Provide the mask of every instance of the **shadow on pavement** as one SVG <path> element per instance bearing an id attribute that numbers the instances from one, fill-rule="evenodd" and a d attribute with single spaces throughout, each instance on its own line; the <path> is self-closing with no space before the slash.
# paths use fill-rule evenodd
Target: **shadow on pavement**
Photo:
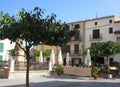
<path id="1" fill-rule="evenodd" d="M 120 83 L 114 82 L 96 82 L 92 80 L 90 81 L 92 82 L 86 82 L 88 81 L 84 82 L 80 81 L 82 82 L 72 82 L 74 81 L 69 82 L 63 81 L 56 81 L 42 82 L 34 82 L 30 83 L 30 87 L 119 87 L 120 85 Z M 21 84 L 23 85 L 17 85 L 5 86 L 1 86 L 4 87 L 25 87 L 25 84 Z"/>

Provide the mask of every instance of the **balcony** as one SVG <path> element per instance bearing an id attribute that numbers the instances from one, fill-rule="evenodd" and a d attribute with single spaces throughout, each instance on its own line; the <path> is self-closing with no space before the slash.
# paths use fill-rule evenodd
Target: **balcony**
<path id="1" fill-rule="evenodd" d="M 76 38 L 72 37 L 74 38 L 71 38 L 71 41 L 81 41 L 81 37 Z"/>
<path id="2" fill-rule="evenodd" d="M 120 34 L 120 30 L 118 30 L 113 33 L 115 34 Z"/>
<path id="3" fill-rule="evenodd" d="M 117 39 L 117 43 L 120 43 L 120 37 L 115 38 Z"/>
<path id="4" fill-rule="evenodd" d="M 93 35 L 89 35 L 89 40 L 92 41 L 101 41 L 103 37 L 101 33 L 99 36 L 95 37 Z"/>
<path id="5" fill-rule="evenodd" d="M 81 55 L 82 51 L 80 50 L 71 50 L 67 51 L 67 52 L 62 50 L 62 54 L 67 54 L 68 51 L 70 54 L 71 55 Z"/>

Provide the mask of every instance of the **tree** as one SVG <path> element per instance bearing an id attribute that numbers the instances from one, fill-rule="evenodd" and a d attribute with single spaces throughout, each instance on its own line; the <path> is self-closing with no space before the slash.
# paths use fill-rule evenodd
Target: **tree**
<path id="1" fill-rule="evenodd" d="M 97 57 L 101 57 L 102 53 L 101 49 L 102 51 L 101 46 L 102 48 L 102 43 L 96 43 L 96 44 L 90 47 L 90 53 L 91 57 L 95 58 L 94 59 L 93 66 L 95 66 L 95 62 Z"/>
<path id="2" fill-rule="evenodd" d="M 119 44 L 112 41 L 106 41 L 108 42 L 103 42 L 103 44 L 101 48 L 102 50 L 102 56 L 106 57 L 108 62 L 107 63 L 108 67 L 109 65 L 109 57 L 116 54 L 120 53 L 120 45 Z"/>
<path id="3" fill-rule="evenodd" d="M 44 51 L 43 52 L 43 56 L 45 57 L 50 56 L 51 52 L 50 52 L 46 50 Z"/>
<path id="4" fill-rule="evenodd" d="M 1 39 L 5 39 L 8 38 L 12 42 L 16 42 L 24 51 L 26 55 L 27 62 L 26 77 L 26 87 L 29 87 L 29 69 L 30 55 L 29 53 L 30 49 L 33 45 L 37 45 L 41 42 L 45 44 L 50 45 L 61 46 L 67 43 L 75 33 L 75 30 L 69 30 L 69 26 L 67 24 L 63 23 L 60 22 L 62 21 L 56 21 L 56 15 L 52 14 L 51 16 L 46 16 L 48 17 L 43 18 L 43 14 L 44 12 L 41 8 L 37 7 L 34 8 L 34 9 L 28 12 L 23 9 L 19 10 L 18 14 L 14 16 L 9 16 L 9 14 L 8 13 L 4 14 L 3 12 L 0 12 L 0 37 Z M 23 40 L 25 42 L 24 47 L 21 44 Z M 19 40 L 19 44 L 18 42 Z"/>
<path id="5" fill-rule="evenodd" d="M 109 41 L 105 42 L 98 43 L 95 45 L 91 46 L 90 50 L 91 52 L 91 56 L 95 58 L 98 57 L 106 57 L 108 61 L 107 63 L 108 63 L 107 65 L 109 66 L 109 58 L 110 56 L 120 53 L 120 44 L 116 43 L 112 41 Z M 95 60 L 94 58 L 94 62 L 95 64 Z"/>
<path id="6" fill-rule="evenodd" d="M 26 55 L 27 64 L 26 75 L 26 87 L 29 87 L 29 70 L 30 56 L 30 52 L 29 54 L 30 48 L 34 45 L 38 45 L 41 41 L 43 44 L 50 45 L 61 46 L 65 44 L 70 41 L 72 36 L 74 35 L 76 31 L 74 30 L 69 30 L 69 26 L 67 24 L 63 23 L 60 22 L 62 21 L 56 21 L 56 16 L 57 15 L 53 14 L 44 18 L 43 17 L 44 10 L 38 7 L 35 7 L 34 9 L 28 12 L 23 9 L 19 10 L 17 15 L 13 16 L 11 16 L 7 13 L 0 12 L 0 39 L 4 39 L 8 38 L 12 42 L 16 42 L 24 51 Z M 24 42 L 25 42 L 24 47 L 20 44 Z M 19 40 L 23 40 L 22 41 L 20 41 Z M 18 44 L 18 41 L 20 42 Z"/>
<path id="7" fill-rule="evenodd" d="M 33 53 L 35 57 L 39 57 L 40 53 L 40 51 L 38 50 L 34 50 Z"/>
<path id="8" fill-rule="evenodd" d="M 42 51 L 43 58 L 46 59 L 44 58 L 50 56 L 51 52 L 50 52 L 46 50 L 44 51 Z M 40 55 L 40 51 L 38 50 L 33 50 L 33 53 L 32 51 L 34 58 L 36 57 L 39 57 Z"/>
<path id="9" fill-rule="evenodd" d="M 9 51 L 8 49 L 9 55 L 14 56 L 15 49 L 14 51 L 14 49 L 10 49 Z"/>

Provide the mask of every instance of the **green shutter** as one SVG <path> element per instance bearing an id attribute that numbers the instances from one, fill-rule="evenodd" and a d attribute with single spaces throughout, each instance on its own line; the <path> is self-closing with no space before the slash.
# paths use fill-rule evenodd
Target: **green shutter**
<path id="1" fill-rule="evenodd" d="M 4 57 L 0 55 L 0 61 L 2 61 L 2 57 Z"/>
<path id="2" fill-rule="evenodd" d="M 0 43 L 0 52 L 4 52 L 3 51 L 4 44 L 2 43 Z"/>

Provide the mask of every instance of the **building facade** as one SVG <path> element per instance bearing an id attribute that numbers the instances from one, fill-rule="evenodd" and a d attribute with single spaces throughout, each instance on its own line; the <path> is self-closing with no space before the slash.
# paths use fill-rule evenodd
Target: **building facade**
<path id="1" fill-rule="evenodd" d="M 68 23 L 68 24 L 70 28 L 70 30 L 77 29 L 78 31 L 75 35 L 75 36 L 71 38 L 71 40 L 66 46 L 62 47 L 62 51 L 64 63 L 65 66 L 66 62 L 66 55 L 68 51 L 70 58 L 70 65 L 74 66 L 77 65 L 81 65 L 81 64 L 83 60 L 81 59 L 83 59 L 82 56 L 82 51 L 83 47 L 84 43 L 83 45 L 84 39 L 84 21 L 80 21 L 76 22 Z"/>
<path id="2" fill-rule="evenodd" d="M 120 44 L 120 16 L 116 16 L 112 15 L 112 16 L 99 17 L 99 18 L 90 19 L 74 22 L 68 23 L 68 24 L 70 28 L 70 30 L 76 29 L 79 31 L 74 35 L 76 36 L 72 37 L 70 42 L 66 44 L 66 46 L 61 47 L 63 60 L 63 64 L 66 65 L 66 59 L 67 53 L 69 53 L 70 59 L 70 65 L 74 66 L 76 65 L 80 65 L 82 64 L 84 59 L 83 54 L 83 48 L 88 48 L 95 44 L 99 42 L 104 42 L 108 41 L 119 42 Z M 40 49 L 49 50 L 53 49 L 55 50 L 55 54 L 56 60 L 57 62 L 57 57 L 59 49 L 59 47 L 53 47 L 45 45 L 40 45 L 36 47 L 38 48 L 36 49 Z M 114 56 L 113 55 L 110 59 L 110 63 L 111 61 L 113 62 L 115 61 L 120 62 L 120 56 L 119 54 Z M 106 64 L 107 62 L 106 63 L 106 58 L 96 58 L 98 59 L 97 61 L 98 63 L 102 63 Z"/>
<path id="3" fill-rule="evenodd" d="M 86 44 L 84 44 L 86 48 L 90 47 L 95 44 L 99 42 L 103 42 L 110 41 L 117 42 L 117 37 L 118 39 L 117 34 L 116 36 L 114 32 L 117 30 L 119 30 L 117 26 L 118 24 L 115 22 L 120 21 L 120 17 L 118 16 L 105 16 L 107 17 L 103 17 L 87 20 L 85 22 L 85 41 L 84 43 Z M 107 59 L 105 58 L 97 58 L 96 62 L 98 63 L 107 64 Z M 118 56 L 114 57 L 116 56 L 111 56 L 110 61 L 109 59 L 110 64 L 114 62 L 114 61 L 118 61 L 117 62 L 119 61 L 115 59 L 118 59 Z"/>
<path id="4" fill-rule="evenodd" d="M 72 66 L 76 65 L 77 62 L 79 66 L 82 62 L 83 63 L 84 58 L 82 54 L 83 54 L 82 49 L 84 48 L 88 48 L 95 44 L 99 42 L 105 42 L 107 41 L 120 42 L 120 16 L 116 16 L 112 15 L 113 16 L 98 17 L 100 18 L 89 19 L 81 21 L 68 23 L 69 27 L 70 25 L 70 30 L 73 29 L 78 29 L 78 32 L 77 33 L 66 46 L 62 47 L 62 51 L 63 55 L 64 65 L 66 64 L 66 56 L 67 52 L 69 52 L 71 61 L 70 61 Z M 114 56 L 113 55 L 110 59 L 110 62 L 114 62 L 115 61 L 120 62 L 120 55 L 118 54 Z M 106 58 L 97 58 L 96 63 L 108 64 L 107 63 L 107 62 Z M 114 32 L 118 32 L 116 33 Z M 118 33 L 119 32 L 119 35 Z"/>
<path id="5" fill-rule="evenodd" d="M 13 43 L 11 44 L 10 40 L 6 39 L 4 40 L 0 40 L 0 61 L 8 61 L 9 57 L 8 52 L 8 50 L 13 49 L 14 49 L 15 44 Z"/>
<path id="6" fill-rule="evenodd" d="M 116 29 L 115 24 L 116 21 L 120 20 L 120 17 L 114 16 L 108 16 L 104 17 L 98 18 L 87 20 L 85 22 L 85 43 L 84 41 L 85 45 L 86 48 L 91 46 L 93 44 L 99 42 L 107 41 L 111 41 L 116 42 L 116 35 L 114 33 Z"/>

